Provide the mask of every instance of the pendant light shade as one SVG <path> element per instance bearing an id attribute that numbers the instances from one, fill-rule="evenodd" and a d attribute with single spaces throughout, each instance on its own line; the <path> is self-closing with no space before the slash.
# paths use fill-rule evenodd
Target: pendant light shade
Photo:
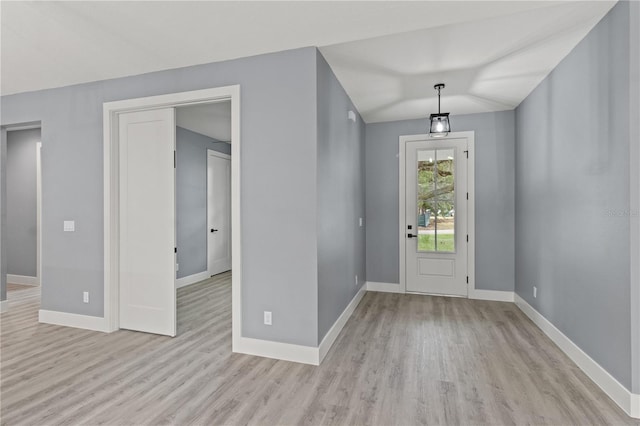
<path id="1" fill-rule="evenodd" d="M 432 137 L 442 137 L 447 135 L 451 131 L 449 119 L 449 113 L 440 113 L 440 92 L 446 85 L 441 83 L 442 84 L 437 84 L 433 87 L 438 91 L 438 114 L 430 114 L 430 130 L 429 132 Z"/>

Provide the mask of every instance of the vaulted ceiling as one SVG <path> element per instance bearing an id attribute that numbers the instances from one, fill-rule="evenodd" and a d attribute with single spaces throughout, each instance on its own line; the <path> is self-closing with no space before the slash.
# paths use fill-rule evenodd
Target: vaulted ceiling
<path id="1" fill-rule="evenodd" d="M 318 46 L 366 121 L 371 122 L 423 117 L 436 108 L 433 84 L 444 81 L 443 108 L 455 114 L 512 109 L 531 91 L 612 7 L 615 1 L 393 1 L 318 2 L 222 1 L 38 2 L 4 2 L 0 2 L 0 92 L 4 95 L 138 74 L 307 46 Z"/>

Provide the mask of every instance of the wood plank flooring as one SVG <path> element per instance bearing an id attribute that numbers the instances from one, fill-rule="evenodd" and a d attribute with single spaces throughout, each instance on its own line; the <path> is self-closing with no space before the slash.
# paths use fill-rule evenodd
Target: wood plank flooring
<path id="1" fill-rule="evenodd" d="M 628 417 L 512 304 L 430 296 L 367 293 L 320 367 L 311 366 L 231 353 L 231 310 L 230 273 L 178 290 L 178 337 L 171 338 L 121 330 L 107 334 L 38 323 L 39 288 L 13 288 L 9 293 L 9 311 L 1 316 L 0 416 L 2 425 L 107 424 L 112 425 L 167 424 L 344 425 L 483 424 L 622 425 L 639 423 Z"/>

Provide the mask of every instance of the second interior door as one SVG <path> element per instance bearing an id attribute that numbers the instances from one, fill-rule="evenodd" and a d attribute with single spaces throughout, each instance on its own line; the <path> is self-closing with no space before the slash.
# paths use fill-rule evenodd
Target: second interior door
<path id="1" fill-rule="evenodd" d="M 207 169 L 208 219 L 208 251 L 208 270 L 210 275 L 215 275 L 231 269 L 231 166 L 230 156 L 209 150 L 208 155 Z"/>

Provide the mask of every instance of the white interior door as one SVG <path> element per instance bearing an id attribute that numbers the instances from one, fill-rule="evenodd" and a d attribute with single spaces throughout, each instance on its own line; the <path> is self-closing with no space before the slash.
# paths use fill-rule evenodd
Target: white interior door
<path id="1" fill-rule="evenodd" d="M 209 275 L 215 275 L 231 269 L 231 162 L 229 156 L 209 150 L 208 155 L 207 189 L 208 195 L 208 265 Z"/>
<path id="2" fill-rule="evenodd" d="M 119 318 L 120 328 L 172 336 L 176 335 L 176 312 L 175 272 L 176 265 L 175 240 L 175 112 L 173 108 L 119 114 L 120 198 L 120 231 Z"/>
<path id="3" fill-rule="evenodd" d="M 423 141 L 406 142 L 406 161 L 405 233 L 406 291 L 448 295 L 467 296 L 467 254 L 468 250 L 467 221 L 467 139 L 449 139 L 441 140 L 432 139 Z"/>

